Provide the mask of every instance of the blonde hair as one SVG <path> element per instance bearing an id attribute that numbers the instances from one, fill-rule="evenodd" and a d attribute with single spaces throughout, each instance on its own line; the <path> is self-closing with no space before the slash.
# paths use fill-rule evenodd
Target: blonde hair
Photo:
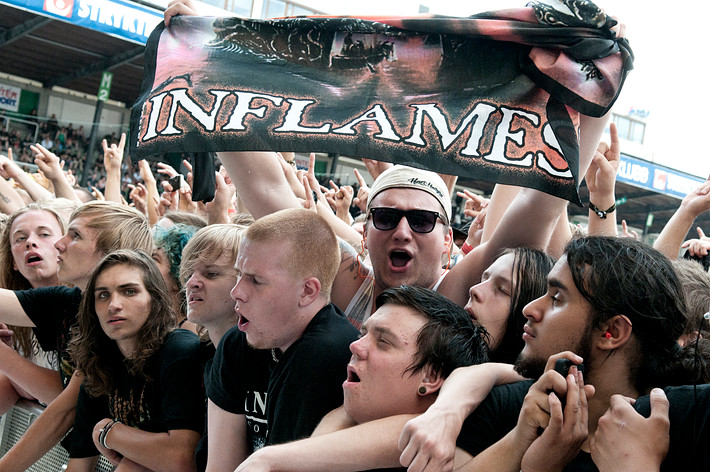
<path id="1" fill-rule="evenodd" d="M 73 212 L 69 220 L 70 223 L 77 218 L 87 218 L 86 226 L 99 232 L 96 242 L 96 249 L 98 253 L 104 254 L 121 249 L 143 250 L 149 254 L 153 251 L 153 240 L 148 221 L 146 217 L 134 208 L 112 202 L 96 200 L 83 204 Z"/>
<path id="2" fill-rule="evenodd" d="M 303 209 L 286 209 L 260 218 L 247 229 L 245 238 L 254 242 L 275 242 L 289 247 L 289 253 L 286 258 L 286 269 L 295 278 L 315 277 L 321 282 L 321 294 L 329 300 L 333 282 L 338 271 L 340 260 L 340 254 L 337 240 L 335 234 L 324 218 L 311 211 Z"/>
<path id="3" fill-rule="evenodd" d="M 214 224 L 198 230 L 182 250 L 182 258 L 180 268 L 180 280 L 183 286 L 194 272 L 196 265 L 201 262 L 205 263 L 214 261 L 227 254 L 233 263 L 236 261 L 238 250 L 247 227 L 243 225 L 225 224 Z"/>

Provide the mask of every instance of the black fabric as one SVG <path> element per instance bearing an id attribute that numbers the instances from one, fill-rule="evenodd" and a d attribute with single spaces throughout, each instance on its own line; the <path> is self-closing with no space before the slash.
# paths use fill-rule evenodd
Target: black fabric
<path id="1" fill-rule="evenodd" d="M 349 344 L 357 338 L 358 332 L 333 305 L 327 305 L 310 322 L 301 338 L 292 344 L 282 355 L 278 362 L 273 362 L 271 350 L 255 350 L 247 346 L 246 336 L 235 327 L 226 333 L 219 345 L 213 364 L 208 389 L 208 398 L 219 407 L 232 413 L 246 415 L 248 426 L 248 448 L 253 451 L 264 445 L 277 444 L 309 436 L 323 416 L 343 403 L 342 384 L 346 377 L 346 366 L 350 358 Z"/>
<path id="2" fill-rule="evenodd" d="M 710 385 L 698 385 L 696 395 L 692 386 L 668 387 L 664 389 L 670 404 L 669 416 L 670 420 L 670 447 L 668 455 L 661 468 L 661 472 L 692 471 L 710 471 L 710 452 L 707 447 L 710 442 Z M 466 420 L 457 441 L 457 446 L 474 455 L 478 454 L 502 438 L 515 427 L 526 394 L 533 381 L 525 381 L 494 388 L 486 399 Z M 589 454 L 582 451 L 565 467 L 564 472 L 599 472 Z M 650 396 L 639 397 L 633 408 L 645 417 L 650 417 Z"/>
<path id="3" fill-rule="evenodd" d="M 254 350 L 247 344 L 245 335 L 234 326 L 222 338 L 216 350 L 210 372 L 209 380 L 206 384 L 208 399 L 222 409 L 231 413 L 245 415 L 247 424 L 247 442 L 250 453 L 264 446 L 267 439 L 266 398 L 272 361 L 270 350 Z"/>
<path id="4" fill-rule="evenodd" d="M 72 458 L 90 457 L 98 454 L 92 439 L 92 432 L 97 422 L 104 418 L 118 419 L 125 424 L 149 432 L 166 432 L 170 430 L 187 429 L 202 433 L 205 419 L 204 394 L 202 383 L 202 366 L 199 340 L 195 334 L 186 330 L 178 329 L 168 335 L 164 344 L 150 364 L 151 382 L 128 374 L 127 369 L 116 373 L 113 377 L 117 386 L 115 394 L 96 397 L 88 395 L 83 384 L 80 391 L 70 454 Z"/>
<path id="5" fill-rule="evenodd" d="M 579 181 L 577 132 L 580 114 L 602 117 L 614 103 L 634 62 L 629 43 L 609 29 L 616 22 L 588 0 L 567 0 L 565 4 L 533 2 L 527 7 L 486 13 L 467 18 L 425 15 L 409 18 L 302 17 L 267 20 L 220 18 L 174 17 L 168 30 L 161 22 L 147 40 L 142 93 L 132 110 L 130 152 L 136 159 L 160 156 L 166 152 L 261 151 L 327 152 L 410 165 L 462 177 L 536 188 L 581 204 L 576 190 Z M 562 114 L 548 115 L 548 101 L 563 105 L 569 118 L 561 123 Z"/>
<path id="6" fill-rule="evenodd" d="M 524 398 L 533 381 L 523 381 L 493 388 L 487 397 L 465 421 L 457 440 L 457 446 L 475 456 L 502 438 L 515 427 Z"/>
<path id="7" fill-rule="evenodd" d="M 197 471 L 201 472 L 205 471 L 207 462 L 207 455 L 208 439 L 207 434 L 208 430 L 207 425 L 207 418 L 205 415 L 205 420 L 203 434 L 197 445 L 195 453 L 195 463 Z M 215 346 L 211 343 L 202 342 L 201 347 L 202 347 L 203 371 L 203 383 L 206 394 L 215 352 Z M 207 398 L 205 395 L 205 409 L 207 402 Z"/>
<path id="8" fill-rule="evenodd" d="M 29 318 L 35 325 L 33 331 L 43 351 L 56 351 L 58 355 L 62 384 L 66 388 L 74 369 L 66 350 L 71 337 L 71 328 L 76 321 L 82 294 L 81 289 L 62 286 L 44 287 L 14 292 L 23 309 Z"/>
<path id="9" fill-rule="evenodd" d="M 187 154 L 190 161 L 193 167 L 193 178 L 192 201 L 201 201 L 206 203 L 211 202 L 214 198 L 216 188 L 215 171 L 215 166 L 214 162 L 215 152 L 193 152 Z"/>

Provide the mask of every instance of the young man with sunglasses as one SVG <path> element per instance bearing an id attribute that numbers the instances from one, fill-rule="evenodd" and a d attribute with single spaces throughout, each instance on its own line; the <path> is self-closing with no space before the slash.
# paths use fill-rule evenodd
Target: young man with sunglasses
<path id="1" fill-rule="evenodd" d="M 341 300 L 346 316 L 356 327 L 360 327 L 373 311 L 373 304 L 377 295 L 388 288 L 403 285 L 411 285 L 435 289 L 444 274 L 444 260 L 448 255 L 453 236 L 449 223 L 451 215 L 451 202 L 448 189 L 440 176 L 434 173 L 405 166 L 397 165 L 383 172 L 372 185 L 367 207 L 367 218 L 364 230 L 364 245 L 369 251 L 372 267 L 349 301 Z M 349 293 L 349 289 L 334 294 Z"/>

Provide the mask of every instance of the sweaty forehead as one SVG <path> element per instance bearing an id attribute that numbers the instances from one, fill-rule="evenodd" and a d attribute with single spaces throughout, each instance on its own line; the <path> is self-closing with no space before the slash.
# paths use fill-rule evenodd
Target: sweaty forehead
<path id="1" fill-rule="evenodd" d="M 443 213 L 443 209 L 436 198 L 432 195 L 425 191 L 411 188 L 390 188 L 377 194 L 370 205 L 371 208 L 378 207 L 384 207 L 395 208 L 405 210 L 425 210 Z"/>

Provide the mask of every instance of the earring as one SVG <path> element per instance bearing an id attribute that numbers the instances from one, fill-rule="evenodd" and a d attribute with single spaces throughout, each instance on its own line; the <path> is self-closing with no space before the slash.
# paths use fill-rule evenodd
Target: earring
<path id="1" fill-rule="evenodd" d="M 608 339 L 610 339 L 612 336 L 612 334 L 608 331 L 607 330 L 604 336 Z"/>
<path id="2" fill-rule="evenodd" d="M 426 387 L 422 386 L 420 386 L 418 390 L 418 392 L 420 395 L 424 395 L 427 391 Z"/>

